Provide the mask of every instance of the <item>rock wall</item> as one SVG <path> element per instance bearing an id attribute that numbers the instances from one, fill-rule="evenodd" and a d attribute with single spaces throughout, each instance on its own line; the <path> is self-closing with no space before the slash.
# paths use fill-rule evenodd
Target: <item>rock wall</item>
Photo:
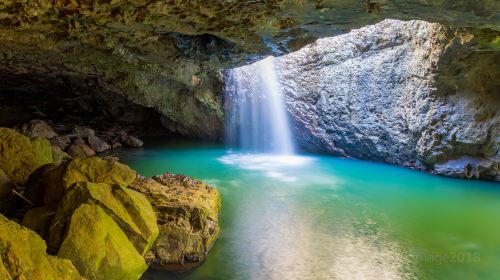
<path id="1" fill-rule="evenodd" d="M 500 98 L 499 93 L 500 83 L 496 78 L 500 73 L 499 66 L 493 62 L 499 61 L 500 55 L 492 42 L 499 34 L 477 34 L 447 29 L 440 25 L 421 21 L 408 21 L 386 20 L 378 24 L 353 31 L 347 34 L 335 37 L 320 39 L 307 47 L 278 59 L 278 67 L 287 104 L 295 123 L 296 135 L 301 146 L 309 150 L 416 167 L 451 176 L 500 180 Z"/>
<path id="2" fill-rule="evenodd" d="M 497 0 L 463 1 L 450 0 L 438 1 L 388 0 L 381 1 L 363 0 L 350 1 L 338 0 L 325 1 L 319 0 L 226 1 L 203 0 L 181 1 L 138 0 L 90 1 L 79 0 L 61 1 L 38 0 L 28 1 L 0 0 L 0 91 L 15 90 L 19 93 L 32 91 L 34 86 L 43 86 L 52 91 L 53 80 L 68 80 L 101 94 L 121 94 L 134 103 L 157 110 L 163 115 L 163 125 L 172 131 L 187 136 L 221 140 L 223 133 L 223 121 L 220 73 L 221 67 L 232 67 L 250 62 L 269 54 L 281 55 L 300 48 L 318 38 L 345 33 L 353 28 L 375 23 L 385 18 L 411 19 L 416 18 L 438 21 L 454 26 L 471 26 L 483 29 L 500 30 L 499 5 Z"/>

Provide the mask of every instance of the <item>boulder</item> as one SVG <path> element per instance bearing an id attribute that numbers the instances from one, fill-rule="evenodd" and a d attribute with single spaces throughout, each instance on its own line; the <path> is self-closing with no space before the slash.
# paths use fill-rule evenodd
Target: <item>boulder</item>
<path id="1" fill-rule="evenodd" d="M 60 248 L 57 255 L 62 258 L 69 259 L 74 265 L 84 278 L 91 280 L 98 279 L 112 279 L 137 280 L 147 268 L 143 258 L 136 250 L 133 245 L 117 224 L 101 207 L 94 205 L 82 204 L 74 213 L 68 226 L 66 237 Z"/>
<path id="2" fill-rule="evenodd" d="M 50 140 L 51 143 L 53 147 L 56 146 L 64 150 L 71 144 L 71 139 L 67 136 L 58 136 L 60 137 L 55 137 Z"/>
<path id="3" fill-rule="evenodd" d="M 144 194 L 151 203 L 157 217 L 160 229 L 160 233 L 150 252 L 146 256 L 147 263 L 155 269 L 172 270 L 186 270 L 196 266 L 202 262 L 218 237 L 219 230 L 218 217 L 221 204 L 220 194 L 218 190 L 200 181 L 185 176 L 166 173 L 160 176 L 156 176 L 151 179 L 138 178 L 130 187 Z"/>
<path id="4" fill-rule="evenodd" d="M 127 136 L 124 141 L 124 144 L 127 146 L 135 148 L 139 148 L 143 146 L 143 141 L 133 136 Z"/>
<path id="5" fill-rule="evenodd" d="M 111 148 L 109 144 L 102 140 L 98 137 L 95 135 L 89 135 L 87 139 L 88 143 L 92 149 L 99 153 L 104 152 L 110 149 Z"/>
<path id="6" fill-rule="evenodd" d="M 52 148 L 53 161 L 56 162 L 60 162 L 64 160 L 71 159 L 72 157 L 67 153 L 59 147 L 53 145 Z"/>
<path id="7" fill-rule="evenodd" d="M 80 275 L 73 265 L 71 261 L 57 257 L 47 255 L 45 242 L 34 232 L 15 223 L 0 215 L 0 279 L 10 280 L 11 279 L 25 279 L 34 280 L 57 279 L 71 280 L 74 279 L 82 279 Z"/>
<path id="8" fill-rule="evenodd" d="M 31 173 L 39 167 L 53 161 L 52 150 L 50 143 L 45 138 L 37 138 L 31 139 L 11 129 L 5 128 L 0 128 L 0 167 L 7 175 L 14 184 L 20 185 L 25 183 Z"/>
<path id="9" fill-rule="evenodd" d="M 51 139 L 57 136 L 57 134 L 49 124 L 42 120 L 34 119 L 36 120 L 31 120 L 30 122 L 23 124 L 21 128 L 21 132 L 25 135 L 31 138 L 39 137 L 49 139 Z"/>
<path id="10" fill-rule="evenodd" d="M 26 184 L 24 195 L 33 205 L 37 206 L 58 203 L 74 183 L 83 182 L 106 183 L 112 185 L 116 184 L 125 187 L 131 183 L 136 177 L 136 172 L 128 167 L 114 160 L 106 158 L 102 159 L 98 157 L 91 157 L 87 158 L 77 157 L 70 161 L 64 161 L 45 165 L 36 170 L 29 178 Z"/>
<path id="11" fill-rule="evenodd" d="M 95 131 L 91 128 L 88 127 L 76 126 L 72 131 L 73 134 L 81 138 L 86 138 L 91 135 L 95 135 Z"/>
<path id="12" fill-rule="evenodd" d="M 76 157 L 90 157 L 95 155 L 96 153 L 91 147 L 87 145 L 83 139 L 78 137 L 79 138 L 75 138 L 75 139 L 69 147 L 67 151 L 71 156 Z"/>
<path id="13" fill-rule="evenodd" d="M 31 174 L 25 185 L 24 196 L 35 206 L 40 206 L 48 204 L 57 204 L 62 198 L 66 191 L 67 186 L 63 184 L 63 177 L 69 164 L 69 161 L 63 161 L 45 165 L 39 168 Z"/>
<path id="14" fill-rule="evenodd" d="M 130 189 L 123 188 L 118 185 L 111 186 L 103 183 L 80 182 L 71 187 L 70 191 L 66 194 L 59 205 L 57 213 L 53 220 L 48 233 L 47 240 L 47 244 L 52 251 L 57 251 L 65 236 L 68 222 L 74 214 L 75 210 L 83 204 L 96 205 L 100 206 L 119 226 L 130 240 L 138 252 L 143 255 L 149 250 L 158 235 L 158 227 L 156 223 L 156 218 L 150 203 L 142 194 Z"/>
<path id="15" fill-rule="evenodd" d="M 0 212 L 3 212 L 8 209 L 12 207 L 15 203 L 15 196 L 13 195 L 13 191 L 15 188 L 14 186 L 3 170 L 0 169 Z"/>
<path id="16" fill-rule="evenodd" d="M 69 164 L 63 178 L 63 182 L 66 187 L 68 187 L 77 182 L 84 182 L 105 183 L 111 185 L 117 184 L 123 187 L 127 186 L 134 181 L 137 176 L 136 172 L 127 166 L 116 161 L 103 159 L 96 157 L 91 157 L 87 158 L 77 157 Z"/>
<path id="17" fill-rule="evenodd" d="M 30 229 L 34 231 L 43 238 L 46 239 L 48 229 L 54 217 L 57 212 L 57 204 L 49 204 L 51 205 L 46 205 L 39 207 L 33 208 L 27 211 L 24 216 L 21 224 L 25 227 Z"/>

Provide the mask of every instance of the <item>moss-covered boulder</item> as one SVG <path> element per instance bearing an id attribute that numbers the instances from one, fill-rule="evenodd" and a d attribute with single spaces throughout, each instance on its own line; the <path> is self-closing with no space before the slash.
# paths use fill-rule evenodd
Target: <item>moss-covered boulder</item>
<path id="1" fill-rule="evenodd" d="M 82 279 L 80 275 L 71 262 L 71 261 L 52 256 L 46 254 L 46 246 L 44 241 L 34 232 L 15 223 L 0 215 L 0 279 L 11 280 L 9 279 L 24 280 L 35 280 L 58 279 L 67 280 L 78 279 Z"/>
<path id="2" fill-rule="evenodd" d="M 116 161 L 103 159 L 96 157 L 82 158 L 84 157 L 76 157 L 68 166 L 63 178 L 63 182 L 66 187 L 68 187 L 77 182 L 84 182 L 105 183 L 110 185 L 117 184 L 123 187 L 127 186 L 134 181 L 137 176 L 136 172 L 127 166 Z"/>
<path id="3" fill-rule="evenodd" d="M 57 204 L 61 200 L 67 189 L 63 182 L 63 177 L 70 162 L 68 161 L 63 161 L 44 165 L 33 172 L 29 177 L 25 185 L 24 196 L 35 206 L 40 206 L 50 204 Z"/>
<path id="4" fill-rule="evenodd" d="M 3 170 L 0 169 L 0 212 L 3 212 L 8 209 L 12 207 L 15 203 L 15 198 L 13 194 L 14 186 L 11 182 L 10 180 Z"/>
<path id="5" fill-rule="evenodd" d="M 65 239 L 58 253 L 59 257 L 69 259 L 79 271 L 83 277 L 90 280 L 97 279 L 101 279 L 105 280 L 110 279 L 137 280 L 147 268 L 144 258 L 139 254 L 122 230 L 117 224 L 101 207 L 94 205 L 83 204 L 76 210 L 72 216 Z"/>
<path id="6" fill-rule="evenodd" d="M 53 161 L 51 145 L 47 139 L 41 138 L 37 138 L 31 139 L 11 129 L 5 128 L 0 128 L 0 169 L 3 169 L 7 175 L 14 184 L 24 184 L 31 173 L 39 167 Z"/>
<path id="7" fill-rule="evenodd" d="M 70 186 L 79 182 L 83 182 L 106 183 L 112 185 L 117 184 L 124 187 L 131 183 L 137 177 L 136 172 L 127 166 L 115 161 L 103 159 L 96 157 L 83 158 L 77 157 L 70 161 L 64 161 L 45 165 L 36 170 L 29 178 L 26 184 L 25 197 L 29 200 L 36 206 L 40 206 L 48 204 L 58 203 L 66 193 Z"/>
<path id="8" fill-rule="evenodd" d="M 26 227 L 34 231 L 38 234 L 45 239 L 47 234 L 48 229 L 54 217 L 57 212 L 57 204 L 46 205 L 30 209 L 26 212 L 24 216 L 21 224 Z"/>
<path id="9" fill-rule="evenodd" d="M 157 237 L 159 232 L 154 213 L 150 203 L 142 194 L 130 189 L 123 188 L 117 185 L 112 186 L 102 183 L 79 182 L 72 186 L 69 192 L 65 195 L 60 204 L 56 215 L 53 220 L 48 233 L 47 242 L 50 250 L 56 251 L 65 238 L 66 234 L 67 225 L 74 214 L 74 211 L 83 204 L 98 205 L 115 221 L 130 240 L 140 254 L 143 255 L 148 251 Z"/>
<path id="10" fill-rule="evenodd" d="M 160 176 L 156 176 L 151 179 L 137 179 L 130 187 L 140 192 L 144 193 L 153 206 L 160 228 L 160 233 L 150 252 L 146 256 L 147 263 L 154 268 L 168 270 L 186 270 L 196 266 L 202 262 L 218 237 L 219 230 L 218 217 L 221 205 L 220 194 L 218 190 L 200 181 L 185 176 L 166 173 Z"/>

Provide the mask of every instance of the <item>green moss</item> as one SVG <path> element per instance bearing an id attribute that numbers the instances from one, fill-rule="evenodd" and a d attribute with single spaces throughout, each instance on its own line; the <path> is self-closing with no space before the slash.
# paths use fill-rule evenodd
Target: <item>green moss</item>
<path id="1" fill-rule="evenodd" d="M 39 167 L 53 161 L 52 154 L 52 149 L 48 140 L 40 138 L 31 139 L 11 129 L 5 128 L 0 128 L 0 169 L 3 169 L 14 184 L 24 184 L 32 172 Z"/>
<path id="2" fill-rule="evenodd" d="M 3 211 L 9 209 L 14 203 L 14 199 L 15 199 L 12 192 L 14 188 L 14 187 L 10 181 L 10 180 L 3 170 L 0 169 L 0 211 Z"/>
<path id="3" fill-rule="evenodd" d="M 69 164 L 63 177 L 63 182 L 65 187 L 68 188 L 75 183 L 80 182 L 84 182 L 105 183 L 111 185 L 117 184 L 123 187 L 125 187 L 135 180 L 137 173 L 125 165 L 115 161 L 105 160 L 98 157 L 87 157 L 89 158 L 76 157 Z"/>
<path id="4" fill-rule="evenodd" d="M 58 253 L 58 256 L 64 258 L 71 260 L 80 273 L 87 279 L 113 279 L 134 280 L 138 279 L 147 268 L 143 258 L 135 249 L 133 245 L 112 218 L 108 215 L 98 205 L 93 205 L 83 204 L 75 211 L 68 229 L 67 235 Z"/>
<path id="5" fill-rule="evenodd" d="M 64 279 L 68 280 L 73 279 L 81 279 L 78 272 L 69 260 L 59 258 L 47 255 L 45 242 L 34 232 L 15 223 L 0 215 L 0 279 L 39 280 Z"/>
<path id="6" fill-rule="evenodd" d="M 158 234 L 158 227 L 156 224 L 156 218 L 150 204 L 142 195 L 130 190 L 126 190 L 119 186 L 112 186 L 102 183 L 98 183 L 81 182 L 72 186 L 70 190 L 64 197 L 59 206 L 58 211 L 51 225 L 47 239 L 48 245 L 55 252 L 63 240 L 67 224 L 74 211 L 83 204 L 99 205 L 119 226 L 131 241 L 139 253 L 143 255 L 148 251 Z"/>

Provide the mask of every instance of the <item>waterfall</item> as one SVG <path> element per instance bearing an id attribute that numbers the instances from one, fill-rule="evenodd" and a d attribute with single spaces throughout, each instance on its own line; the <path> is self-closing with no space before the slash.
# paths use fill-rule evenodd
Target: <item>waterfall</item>
<path id="1" fill-rule="evenodd" d="M 253 64 L 229 70 L 226 76 L 225 97 L 226 131 L 226 140 L 229 145 L 253 152 L 266 152 L 280 154 L 294 154 L 294 142 L 282 95 L 280 84 L 275 70 L 274 57 L 270 56 Z"/>

